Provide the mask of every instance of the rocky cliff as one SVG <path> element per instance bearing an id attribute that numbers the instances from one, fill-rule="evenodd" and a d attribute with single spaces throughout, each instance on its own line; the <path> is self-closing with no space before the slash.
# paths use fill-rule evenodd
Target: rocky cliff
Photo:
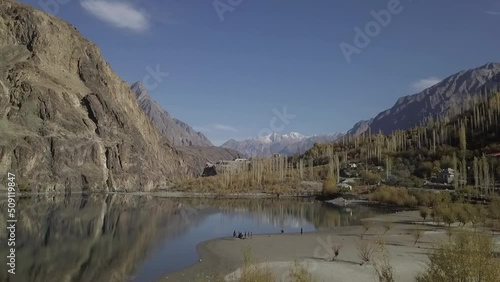
<path id="1" fill-rule="evenodd" d="M 139 106 L 128 84 L 118 77 L 103 59 L 98 48 L 91 42 L 83 38 L 73 26 L 55 17 L 26 5 L 10 0 L 1 0 L 0 6 L 0 177 L 4 178 L 7 171 L 16 174 L 19 188 L 39 191 L 84 190 L 114 191 L 119 190 L 147 190 L 168 185 L 172 181 L 188 173 L 188 167 L 183 161 L 180 153 L 155 129 Z"/>

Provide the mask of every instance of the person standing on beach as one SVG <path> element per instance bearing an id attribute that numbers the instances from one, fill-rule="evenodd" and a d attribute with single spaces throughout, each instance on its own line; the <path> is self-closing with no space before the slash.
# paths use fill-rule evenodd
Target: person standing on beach
<path id="1" fill-rule="evenodd" d="M 233 231 L 233 237 L 236 237 L 236 231 Z"/>
<path id="2" fill-rule="evenodd" d="M 300 231 L 301 235 L 303 235 L 303 228 L 301 228 Z"/>

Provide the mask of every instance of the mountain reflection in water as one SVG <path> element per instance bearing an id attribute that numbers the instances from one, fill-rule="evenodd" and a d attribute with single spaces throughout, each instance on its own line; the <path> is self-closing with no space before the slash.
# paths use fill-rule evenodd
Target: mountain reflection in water
<path id="1" fill-rule="evenodd" d="M 6 271 L 0 273 L 0 281 L 86 281 L 90 282 L 109 281 L 153 281 L 163 274 L 181 269 L 198 261 L 196 245 L 206 240 L 232 235 L 233 230 L 250 231 L 255 234 L 277 233 L 282 229 L 288 233 L 299 232 L 301 226 L 305 232 L 341 226 L 358 224 L 360 219 L 381 213 L 366 207 L 343 208 L 308 200 L 278 199 L 182 199 L 116 194 L 92 194 L 65 196 L 34 196 L 19 198 L 17 205 L 16 254 L 16 275 L 7 275 Z M 5 220 L 0 222 L 0 253 L 7 254 L 6 240 L 7 232 Z M 5 198 L 0 198 L 0 215 L 6 219 L 7 203 Z M 0 256 L 0 263 L 6 266 L 6 256 Z"/>

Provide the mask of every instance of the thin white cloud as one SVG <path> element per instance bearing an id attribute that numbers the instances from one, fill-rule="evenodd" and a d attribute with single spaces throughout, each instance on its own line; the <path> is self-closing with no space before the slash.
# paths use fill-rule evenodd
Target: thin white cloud
<path id="1" fill-rule="evenodd" d="M 218 124 L 214 124 L 213 127 L 218 130 L 224 131 L 237 132 L 237 130 L 235 128 L 228 125 Z"/>
<path id="2" fill-rule="evenodd" d="M 493 15 L 500 16 L 500 11 L 485 11 L 485 13 L 489 15 Z"/>
<path id="3" fill-rule="evenodd" d="M 119 28 L 128 29 L 137 32 L 142 32 L 147 30 L 150 25 L 148 17 L 145 12 L 140 10 L 128 3 L 124 2 L 119 2 L 115 0 L 81 0 L 81 6 L 90 13 L 101 20 Z"/>
<path id="4" fill-rule="evenodd" d="M 216 131 L 235 132 L 237 132 L 237 129 L 231 126 L 218 123 L 214 123 L 216 124 L 213 124 L 205 126 L 198 126 L 192 127 L 197 131 L 198 131 L 206 133 Z"/>
<path id="5" fill-rule="evenodd" d="M 440 82 L 442 80 L 436 77 L 430 77 L 428 78 L 420 79 L 420 80 L 413 82 L 411 86 L 414 90 L 421 91 L 426 89 Z"/>

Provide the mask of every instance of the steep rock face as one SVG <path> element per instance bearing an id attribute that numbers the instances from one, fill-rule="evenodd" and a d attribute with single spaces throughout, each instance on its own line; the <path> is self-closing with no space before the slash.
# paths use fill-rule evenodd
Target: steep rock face
<path id="1" fill-rule="evenodd" d="M 177 178 L 188 173 L 188 169 L 182 160 L 181 156 L 153 126 L 139 107 L 135 98 L 128 85 L 117 76 L 102 58 L 98 49 L 94 44 L 83 38 L 70 24 L 29 6 L 9 0 L 3 0 L 0 4 L 0 130 L 0 170 L 2 179 L 7 171 L 15 173 L 20 187 L 38 191 L 85 190 L 147 190 L 166 185 Z"/>
<path id="2" fill-rule="evenodd" d="M 347 133 L 347 135 L 357 136 L 368 130 L 369 127 L 373 120 L 373 118 L 368 120 L 363 120 L 358 122 L 354 125 L 352 129 L 350 129 Z"/>
<path id="3" fill-rule="evenodd" d="M 179 120 L 174 118 L 157 103 L 152 99 L 142 82 L 136 82 L 131 87 L 132 91 L 134 92 L 141 107 L 158 130 L 172 142 L 175 146 L 213 146 L 206 136 L 199 132 L 197 132 L 189 125 Z"/>
<path id="4" fill-rule="evenodd" d="M 393 107 L 380 113 L 371 121 L 358 123 L 354 128 L 348 132 L 354 135 L 358 135 L 370 128 L 372 133 L 377 133 L 380 131 L 386 135 L 396 130 L 403 130 L 411 128 L 422 123 L 430 116 L 434 117 L 445 114 L 453 108 L 459 108 L 463 106 L 475 95 L 490 92 L 492 88 L 498 86 L 498 76 L 500 73 L 500 64 L 496 63 L 489 63 L 477 68 L 459 72 L 445 79 L 439 83 L 419 93 L 412 95 L 400 98 Z"/>

